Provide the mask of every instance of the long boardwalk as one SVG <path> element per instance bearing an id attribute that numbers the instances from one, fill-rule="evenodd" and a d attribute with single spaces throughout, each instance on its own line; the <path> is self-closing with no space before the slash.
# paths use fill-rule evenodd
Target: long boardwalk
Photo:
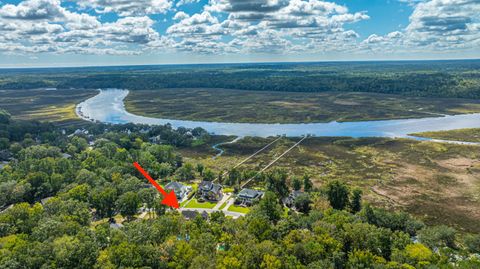
<path id="1" fill-rule="evenodd" d="M 304 136 L 303 138 L 296 143 L 291 147 L 284 152 L 278 157 L 275 159 L 262 169 L 240 186 L 243 188 L 254 179 L 261 173 L 265 171 L 273 165 L 280 159 L 289 152 L 296 147 L 308 137 L 309 136 Z"/>
<path id="2" fill-rule="evenodd" d="M 282 138 L 282 136 L 280 136 L 273 141 L 269 143 L 260 149 L 258 150 L 254 153 L 232 167 L 232 169 L 234 169 L 238 167 L 246 162 L 266 149 L 276 142 Z M 227 171 L 222 174 L 222 177 L 224 177 L 230 172 L 228 171 Z M 219 179 L 215 179 L 213 180 L 214 182 Z"/>

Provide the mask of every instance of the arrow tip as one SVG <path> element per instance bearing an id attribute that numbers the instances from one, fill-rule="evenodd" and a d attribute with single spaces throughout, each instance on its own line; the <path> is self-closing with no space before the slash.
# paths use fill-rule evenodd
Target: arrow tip
<path id="1" fill-rule="evenodd" d="M 172 191 L 164 196 L 164 198 L 161 203 L 168 206 L 175 208 L 179 208 L 179 206 L 177 198 L 173 190 Z"/>

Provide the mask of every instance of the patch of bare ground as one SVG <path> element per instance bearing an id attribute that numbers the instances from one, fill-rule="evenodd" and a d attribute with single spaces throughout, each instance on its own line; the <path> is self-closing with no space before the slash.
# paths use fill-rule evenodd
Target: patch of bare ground
<path id="1" fill-rule="evenodd" d="M 463 157 L 440 160 L 433 160 L 433 162 L 443 169 L 434 169 L 417 164 L 405 163 L 399 164 L 394 173 L 392 180 L 372 187 L 372 192 L 383 198 L 383 203 L 391 207 L 397 207 L 402 208 L 420 217 L 429 224 L 442 223 L 451 225 L 456 227 L 460 230 L 465 230 L 475 232 L 480 232 L 480 200 L 478 196 L 480 192 L 480 172 L 472 168 L 477 167 L 480 161 Z"/>

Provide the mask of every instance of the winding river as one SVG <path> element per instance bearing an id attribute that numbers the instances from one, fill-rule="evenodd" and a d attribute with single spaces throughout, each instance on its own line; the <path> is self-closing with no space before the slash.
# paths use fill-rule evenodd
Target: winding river
<path id="1" fill-rule="evenodd" d="M 294 136 L 308 135 L 323 136 L 377 137 L 409 137 L 408 134 L 419 132 L 447 130 L 463 128 L 480 128 L 480 113 L 442 116 L 416 119 L 404 119 L 369 121 L 347 122 L 280 124 L 242 123 L 214 122 L 176 120 L 148 117 L 135 115 L 126 111 L 123 100 L 128 94 L 128 90 L 112 89 L 100 90 L 99 94 L 77 105 L 77 114 L 84 119 L 89 120 L 115 124 L 130 123 L 161 125 L 169 123 L 175 128 L 182 126 L 188 128 L 202 127 L 210 133 L 219 135 L 254 136 L 266 137 L 279 135 Z"/>

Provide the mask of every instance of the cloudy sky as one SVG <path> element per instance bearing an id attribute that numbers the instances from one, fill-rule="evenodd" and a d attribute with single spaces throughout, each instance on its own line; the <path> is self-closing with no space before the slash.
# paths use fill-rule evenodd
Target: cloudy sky
<path id="1" fill-rule="evenodd" d="M 74 1 L 52 0 L 0 0 L 0 66 L 63 66 L 141 64 L 275 61 L 381 60 L 390 59 L 429 59 L 480 58 L 480 0 L 334 0 L 330 1 L 310 0 L 78 0 Z"/>

